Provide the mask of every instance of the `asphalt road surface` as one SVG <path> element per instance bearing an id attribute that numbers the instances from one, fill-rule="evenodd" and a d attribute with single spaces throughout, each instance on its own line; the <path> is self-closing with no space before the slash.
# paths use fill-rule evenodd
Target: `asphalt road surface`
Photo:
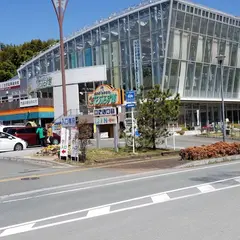
<path id="1" fill-rule="evenodd" d="M 125 175 L 113 170 L 99 169 L 82 171 L 70 170 L 57 174 L 57 170 L 41 169 L 35 180 L 21 180 L 17 177 L 0 179 L 0 239 L 30 239 L 55 239 L 120 240 L 156 240 L 164 239 L 173 240 L 177 239 L 184 240 L 213 240 L 240 239 L 239 223 L 240 219 L 240 162 L 235 162 L 205 166 L 200 168 L 190 169 L 158 171 L 131 175 Z"/>

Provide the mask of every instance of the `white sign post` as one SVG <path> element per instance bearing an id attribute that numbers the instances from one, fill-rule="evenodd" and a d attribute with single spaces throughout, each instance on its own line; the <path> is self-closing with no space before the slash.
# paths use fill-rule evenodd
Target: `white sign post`
<path id="1" fill-rule="evenodd" d="M 65 157 L 67 158 L 68 157 L 68 153 L 69 137 L 69 129 L 62 127 L 61 130 L 61 137 L 60 152 L 60 157 Z"/>
<path id="2" fill-rule="evenodd" d="M 78 133 L 78 129 L 75 127 L 76 128 L 71 128 L 71 158 L 73 158 L 78 159 L 79 149 L 79 144 L 77 136 L 78 136 L 77 133 Z"/>
<path id="3" fill-rule="evenodd" d="M 175 137 L 174 130 L 175 132 L 174 125 L 173 123 L 173 129 L 172 127 L 173 135 L 173 142 L 174 152 L 176 148 L 175 145 Z"/>
<path id="4" fill-rule="evenodd" d="M 134 117 L 134 113 L 133 108 L 131 108 L 131 112 L 132 124 L 132 137 L 133 141 L 132 139 L 133 145 L 133 154 L 135 154 L 135 128 L 134 119 L 135 121 Z"/>

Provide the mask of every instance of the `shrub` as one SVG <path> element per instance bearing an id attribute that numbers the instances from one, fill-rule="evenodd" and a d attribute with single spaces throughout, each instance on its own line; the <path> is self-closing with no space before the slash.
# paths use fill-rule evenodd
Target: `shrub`
<path id="1" fill-rule="evenodd" d="M 181 150 L 179 154 L 181 156 L 182 160 L 197 160 L 213 158 L 220 157 L 235 155 L 240 154 L 240 143 L 231 143 L 221 142 L 217 142 L 217 143 L 206 146 L 192 147 L 184 149 Z"/>
<path id="2" fill-rule="evenodd" d="M 181 135 L 184 135 L 185 133 L 185 131 L 184 130 L 180 130 L 180 131 L 175 132 L 179 134 Z"/>

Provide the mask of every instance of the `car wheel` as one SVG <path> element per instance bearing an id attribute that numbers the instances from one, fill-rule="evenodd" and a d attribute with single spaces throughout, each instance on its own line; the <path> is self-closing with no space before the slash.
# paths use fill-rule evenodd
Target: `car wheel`
<path id="1" fill-rule="evenodd" d="M 59 143 L 58 139 L 53 139 L 52 143 L 54 144 L 52 145 L 58 145 Z"/>
<path id="2" fill-rule="evenodd" d="M 23 145 L 21 143 L 17 143 L 14 147 L 14 151 L 22 151 L 23 149 Z"/>

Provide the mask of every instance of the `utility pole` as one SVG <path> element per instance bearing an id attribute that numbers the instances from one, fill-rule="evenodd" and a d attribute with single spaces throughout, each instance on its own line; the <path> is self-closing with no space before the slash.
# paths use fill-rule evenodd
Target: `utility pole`
<path id="1" fill-rule="evenodd" d="M 64 16 L 68 3 L 69 0 L 52 0 L 52 3 L 54 7 L 55 12 L 57 16 L 59 26 L 60 40 L 60 58 L 61 66 L 62 84 L 62 90 L 63 108 L 63 115 L 66 116 L 67 116 L 67 106 L 66 87 L 65 66 L 64 57 L 64 50 L 63 31 L 63 26 Z"/>

